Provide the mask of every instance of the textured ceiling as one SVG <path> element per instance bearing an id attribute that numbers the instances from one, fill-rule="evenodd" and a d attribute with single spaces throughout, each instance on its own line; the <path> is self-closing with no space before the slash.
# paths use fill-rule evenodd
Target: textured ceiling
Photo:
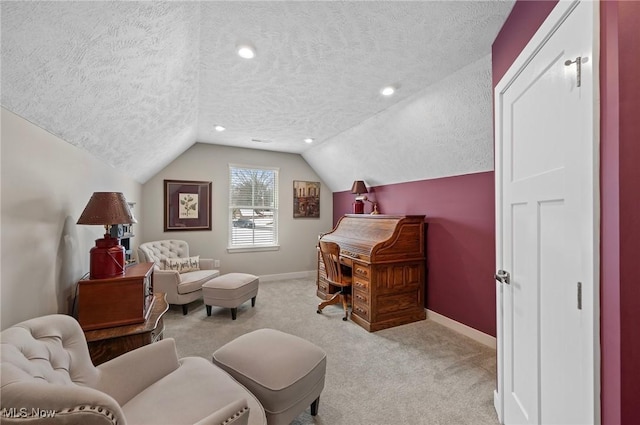
<path id="1" fill-rule="evenodd" d="M 288 1 L 240 2 L 14 2 L 2 1 L 2 105 L 128 173 L 139 182 L 146 181 L 196 141 L 269 150 L 300 153 L 342 133 L 490 53 L 490 45 L 512 7 L 513 1 L 332 2 Z M 240 42 L 249 42 L 257 48 L 257 57 L 249 61 L 236 56 L 234 47 Z M 379 94 L 380 87 L 391 84 L 400 87 L 395 96 L 386 98 Z M 216 123 L 228 128 L 222 133 L 214 131 Z M 307 136 L 315 139 L 313 146 L 302 142 Z"/>

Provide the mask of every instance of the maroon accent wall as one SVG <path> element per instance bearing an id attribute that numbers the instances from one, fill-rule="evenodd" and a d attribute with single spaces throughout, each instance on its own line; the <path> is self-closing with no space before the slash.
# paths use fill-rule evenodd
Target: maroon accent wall
<path id="1" fill-rule="evenodd" d="M 640 257 L 640 158 L 640 83 L 638 79 L 640 40 L 640 2 L 620 1 L 601 2 L 601 188 L 602 192 L 601 263 L 601 308 L 602 424 L 637 424 L 640 419 L 640 301 L 640 282 L 637 265 Z"/>
<path id="2" fill-rule="evenodd" d="M 600 57 L 601 137 L 601 169 L 600 173 L 601 193 L 601 416 L 603 425 L 637 424 L 640 416 L 640 311 L 640 283 L 638 278 L 637 265 L 640 254 L 640 166 L 640 114 L 640 83 L 637 77 L 640 66 L 639 44 L 640 36 L 640 2 L 610 0 L 600 3 L 601 47 Z M 495 86 L 557 2 L 518 0 L 493 45 L 493 81 Z"/>
<path id="3" fill-rule="evenodd" d="M 539 1 L 531 0 L 524 1 L 518 0 L 513 7 L 511 13 L 496 37 L 492 46 L 492 73 L 493 87 L 495 87 L 532 37 L 557 3 L 558 0 L 548 0 Z"/>
<path id="4" fill-rule="evenodd" d="M 621 345 L 621 418 L 623 424 L 640 423 L 640 279 L 638 271 L 638 262 L 640 258 L 640 82 L 640 2 L 618 1 L 619 19 L 618 23 L 619 33 L 618 45 L 619 51 L 619 107 L 620 201 L 620 227 L 621 231 L 620 250 L 620 292 L 621 308 L 620 323 Z"/>
<path id="5" fill-rule="evenodd" d="M 621 363 L 620 314 L 620 271 L 619 267 L 620 251 L 620 224 L 619 215 L 620 209 L 619 182 L 619 129 L 618 56 L 618 10 L 616 2 L 603 2 L 601 6 L 601 60 L 600 67 L 601 77 L 600 92 L 602 105 L 601 122 L 601 174 L 600 178 L 601 190 L 601 291 L 601 415 L 603 424 L 621 424 Z"/>
<path id="6" fill-rule="evenodd" d="M 496 336 L 496 316 L 494 271 L 495 261 L 495 225 L 494 172 L 486 172 L 459 176 L 380 186 L 370 188 L 369 199 L 378 201 L 380 211 L 385 214 L 425 214 L 427 226 L 427 308 L 440 314 L 490 335 Z M 338 192 L 333 194 L 334 208 L 334 224 L 341 215 L 351 212 L 354 195 L 349 192 Z M 371 204 L 367 203 L 365 213 L 371 212 Z"/>

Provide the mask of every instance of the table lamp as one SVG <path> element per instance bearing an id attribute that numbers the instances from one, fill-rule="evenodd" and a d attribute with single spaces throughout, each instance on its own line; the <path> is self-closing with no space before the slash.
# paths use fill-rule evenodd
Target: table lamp
<path id="1" fill-rule="evenodd" d="M 368 193 L 368 191 L 364 182 L 365 181 L 354 181 L 352 188 L 352 193 L 357 195 L 353 204 L 353 214 L 364 214 L 364 201 L 370 202 L 372 205 L 372 210 L 371 215 L 377 215 L 381 213 L 378 210 L 378 206 L 377 202 L 372 201 L 368 199 L 367 195 L 361 195 L 364 193 Z"/>
<path id="2" fill-rule="evenodd" d="M 355 180 L 352 186 L 351 193 L 357 195 L 353 204 L 352 203 L 353 209 L 353 214 L 364 214 L 364 203 L 362 197 L 361 199 L 361 194 L 368 193 L 365 183 L 361 180 Z"/>
<path id="3" fill-rule="evenodd" d="M 76 224 L 93 225 L 104 225 L 105 229 L 104 238 L 95 240 L 96 244 L 90 251 L 90 279 L 104 279 L 125 275 L 125 249 L 120 243 L 120 239 L 111 237 L 110 228 L 112 224 L 131 224 L 137 222 L 133 215 L 123 194 L 119 192 L 94 192 Z"/>

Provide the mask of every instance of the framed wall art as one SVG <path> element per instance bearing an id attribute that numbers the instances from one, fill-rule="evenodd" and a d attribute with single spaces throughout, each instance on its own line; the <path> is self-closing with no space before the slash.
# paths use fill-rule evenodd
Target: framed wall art
<path id="1" fill-rule="evenodd" d="M 320 218 L 320 182 L 297 181 L 293 181 L 293 218 Z"/>
<path id="2" fill-rule="evenodd" d="M 212 204 L 211 196 L 212 190 L 212 182 L 179 180 L 164 180 L 164 202 L 165 206 L 164 215 L 164 231 L 212 230 L 211 222 Z"/>

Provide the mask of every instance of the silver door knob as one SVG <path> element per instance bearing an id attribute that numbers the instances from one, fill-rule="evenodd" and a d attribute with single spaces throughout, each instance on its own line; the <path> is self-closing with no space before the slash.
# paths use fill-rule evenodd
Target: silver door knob
<path id="1" fill-rule="evenodd" d="M 510 273 L 504 270 L 498 270 L 496 274 L 494 276 L 496 280 L 502 283 L 509 284 L 510 284 Z"/>

